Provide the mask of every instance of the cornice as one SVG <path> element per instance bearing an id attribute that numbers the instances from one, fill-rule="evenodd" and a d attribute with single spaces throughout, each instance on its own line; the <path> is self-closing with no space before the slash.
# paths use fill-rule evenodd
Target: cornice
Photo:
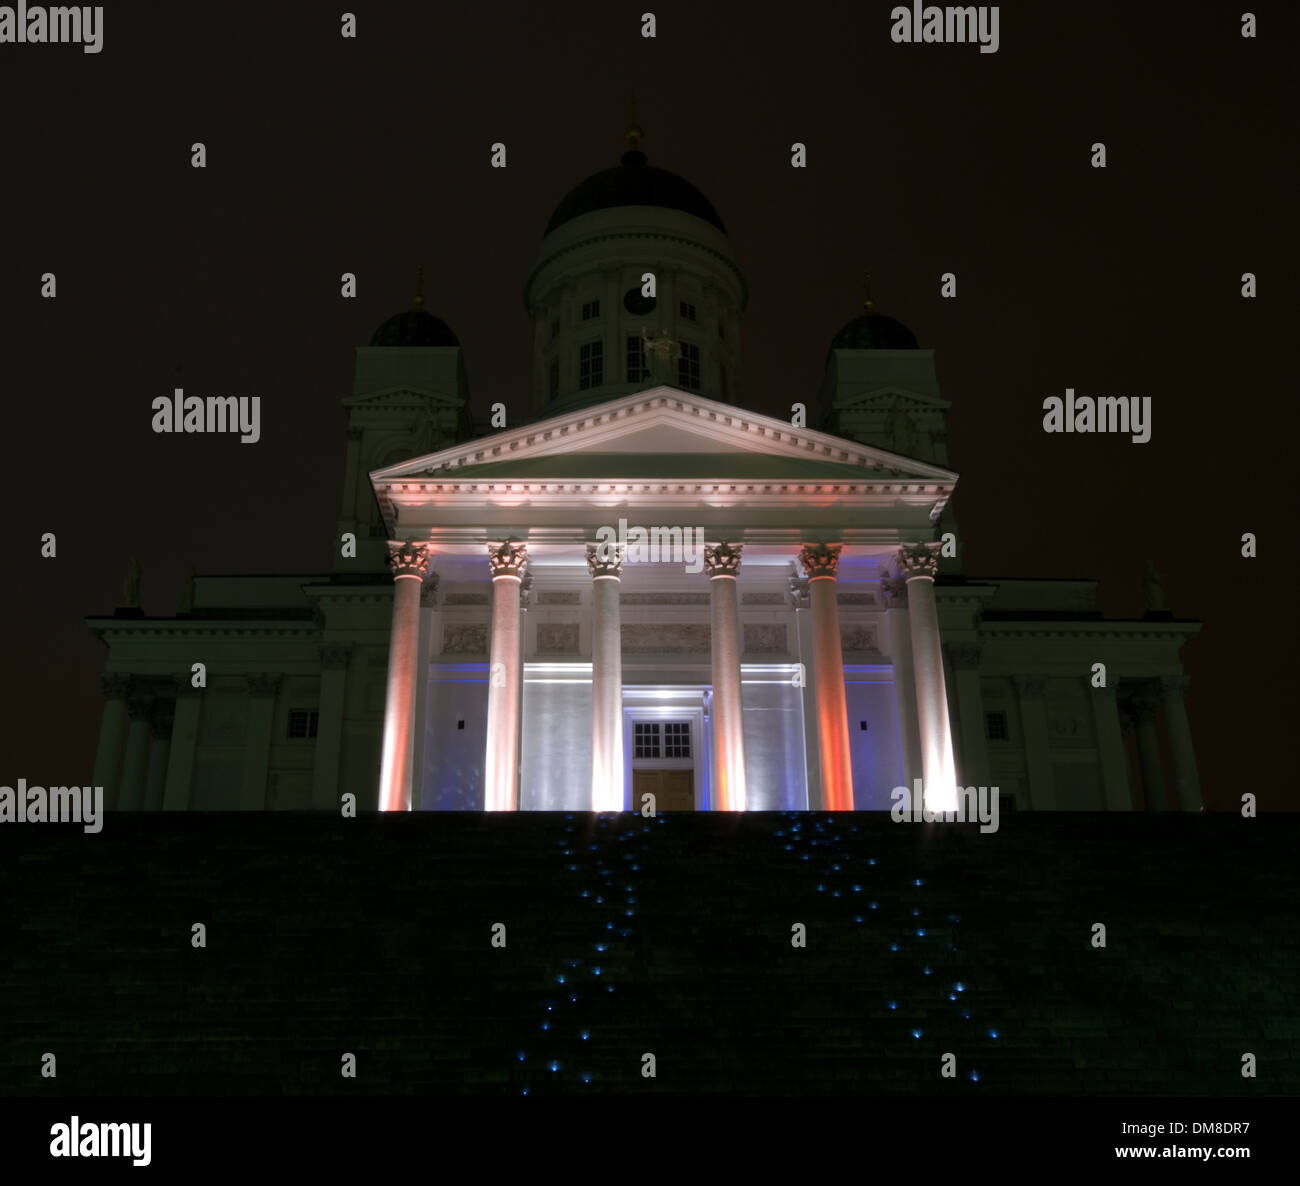
<path id="1" fill-rule="evenodd" d="M 1072 622 L 1065 624 L 1048 622 L 1007 624 L 981 622 L 977 628 L 981 639 L 1004 638 L 1022 638 L 1093 639 L 1104 637 L 1168 641 L 1192 637 L 1200 631 L 1202 623 L 1170 623 L 1156 624 L 1144 622 L 1130 623 L 1101 620 L 1094 623 Z"/>
<path id="2" fill-rule="evenodd" d="M 643 239 L 681 244 L 710 256 L 724 265 L 735 277 L 740 287 L 740 307 L 742 311 L 747 307 L 748 287 L 746 279 L 737 262 L 722 252 L 686 235 L 657 231 L 620 230 L 584 236 L 538 259 L 528 273 L 523 286 L 524 308 L 529 309 L 528 297 L 538 275 L 549 266 L 565 256 L 594 244 L 616 240 Z"/>
<path id="3" fill-rule="evenodd" d="M 237 624 L 216 622 L 184 622 L 173 619 L 153 619 L 130 623 L 116 620 L 89 621 L 88 626 L 95 635 L 106 641 L 146 636 L 160 638 L 207 637 L 280 637 L 300 640 L 320 637 L 321 629 L 315 622 L 250 622 Z M 387 600 L 391 603 L 391 594 Z"/>

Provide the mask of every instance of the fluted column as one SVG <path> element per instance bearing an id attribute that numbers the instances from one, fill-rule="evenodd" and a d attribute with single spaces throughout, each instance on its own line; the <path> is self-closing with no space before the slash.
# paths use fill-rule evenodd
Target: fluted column
<path id="1" fill-rule="evenodd" d="M 820 794 L 820 744 L 815 732 L 817 718 L 815 649 L 813 638 L 810 591 L 807 579 L 797 575 L 789 577 L 789 598 L 795 614 L 799 658 L 803 677 L 800 693 L 803 717 L 803 734 L 805 765 L 805 783 L 803 805 L 810 810 Z"/>
<path id="2" fill-rule="evenodd" d="M 520 661 L 520 589 L 527 558 L 525 544 L 506 541 L 488 545 L 489 563 L 493 584 L 493 592 L 487 733 L 485 763 L 485 809 L 489 811 L 519 810 L 520 703 L 522 675 Z"/>
<path id="3" fill-rule="evenodd" d="M 136 811 L 143 810 L 151 733 L 150 715 L 153 707 L 153 698 L 149 692 L 141 688 L 128 697 L 127 704 L 130 719 L 121 779 L 121 789 L 117 804 L 119 810 Z"/>
<path id="4" fill-rule="evenodd" d="M 713 694 L 713 806 L 716 811 L 745 811 L 747 804 L 747 792 L 741 670 L 741 638 L 737 576 L 743 545 L 722 542 L 705 546 L 704 566 L 710 582 L 711 618 L 711 655 Z"/>
<path id="5" fill-rule="evenodd" d="M 621 811 L 624 807 L 624 752 L 621 714 L 622 704 L 621 631 L 620 593 L 624 551 L 622 545 L 588 543 L 586 549 L 586 560 L 593 582 L 592 690 L 593 710 L 591 807 L 593 811 Z"/>
<path id="6" fill-rule="evenodd" d="M 346 694 L 347 674 L 352 644 L 331 643 L 321 646 L 319 653 L 321 668 L 317 730 L 313 760 L 312 791 L 312 808 L 318 810 L 337 809 L 339 767 L 341 752 L 341 740 Z"/>
<path id="7" fill-rule="evenodd" d="M 1127 707 L 1135 728 L 1144 790 L 1144 801 L 1147 812 L 1163 812 L 1166 808 L 1165 791 L 1165 781 L 1156 721 L 1157 701 L 1151 690 L 1142 688 L 1132 696 Z"/>
<path id="8" fill-rule="evenodd" d="M 1092 686 L 1090 677 L 1084 676 L 1084 681 L 1092 704 L 1099 751 L 1098 755 L 1107 810 L 1130 810 L 1134 807 L 1128 773 L 1128 760 L 1118 708 L 1117 693 L 1114 685 L 1098 688 Z"/>
<path id="9" fill-rule="evenodd" d="M 149 754 L 145 790 L 144 811 L 160 811 L 163 807 L 165 785 L 170 752 L 174 707 L 173 701 L 169 698 L 155 703 L 150 722 L 152 738 Z"/>
<path id="10" fill-rule="evenodd" d="M 924 806 L 933 811 L 955 811 L 958 807 L 954 758 L 940 634 L 934 589 L 939 547 L 938 543 L 915 543 L 900 547 L 897 561 L 900 573 L 907 584 L 909 604 L 909 624 L 912 646 L 924 785 Z"/>
<path id="11" fill-rule="evenodd" d="M 244 811 L 265 809 L 267 797 L 270 753 L 272 743 L 276 698 L 281 679 L 279 673 L 253 673 L 246 676 L 249 693 L 249 704 L 242 786 L 238 807 Z"/>
<path id="12" fill-rule="evenodd" d="M 960 720 L 961 754 L 960 785 L 987 786 L 991 782 L 980 669 L 982 653 L 979 645 L 970 643 L 954 643 L 949 648 Z"/>
<path id="13" fill-rule="evenodd" d="M 93 777 L 94 785 L 105 787 L 105 802 L 117 807 L 124 750 L 129 717 L 126 699 L 133 684 L 129 676 L 115 673 L 101 675 L 101 685 L 105 700 Z"/>
<path id="14" fill-rule="evenodd" d="M 1184 698 L 1190 681 L 1186 675 L 1161 677 L 1160 686 L 1173 766 L 1179 809 L 1186 811 L 1201 811 L 1203 803 L 1196 758 Z"/>
<path id="15" fill-rule="evenodd" d="M 423 543 L 390 541 L 388 558 L 394 581 L 394 589 L 379 792 L 379 810 L 384 811 L 410 810 L 412 797 L 415 679 L 418 647 L 420 592 L 431 562 L 431 549 Z"/>
<path id="16" fill-rule="evenodd" d="M 1046 709 L 1046 677 L 1039 675 L 1014 675 L 1011 680 L 1016 691 L 1024 745 L 1024 752 L 1030 803 L 1031 808 L 1038 810 L 1054 809 L 1056 805 L 1050 749 L 1050 739 Z"/>
<path id="17" fill-rule="evenodd" d="M 820 748 L 820 785 L 817 801 L 810 805 L 817 810 L 852 810 L 854 806 L 851 755 L 849 737 L 841 635 L 836 590 L 836 577 L 842 544 L 807 544 L 800 549 L 799 561 L 807 573 L 812 616 L 818 729 Z"/>
<path id="18" fill-rule="evenodd" d="M 890 577 L 887 569 L 883 570 L 881 578 L 882 597 L 887 605 L 886 618 L 890 641 L 890 651 L 893 668 L 896 708 L 898 719 L 904 784 L 910 792 L 916 780 L 923 778 L 923 767 L 917 711 L 917 704 L 906 583 L 902 577 Z"/>
<path id="19" fill-rule="evenodd" d="M 164 794 L 163 810 L 186 810 L 190 806 L 201 711 L 203 689 L 194 687 L 188 677 L 178 679 L 172 732 Z"/>

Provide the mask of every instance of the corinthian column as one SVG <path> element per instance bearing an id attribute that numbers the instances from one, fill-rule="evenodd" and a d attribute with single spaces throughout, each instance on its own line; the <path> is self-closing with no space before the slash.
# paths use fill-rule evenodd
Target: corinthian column
<path id="1" fill-rule="evenodd" d="M 521 701 L 520 589 L 527 558 L 525 545 L 510 541 L 488 544 L 489 564 L 493 582 L 492 630 L 491 634 L 487 733 L 485 763 L 485 809 L 489 811 L 519 810 L 520 705 Z"/>
<path id="2" fill-rule="evenodd" d="M 624 757 L 621 712 L 622 689 L 620 591 L 624 549 L 618 544 L 586 544 L 586 560 L 593 582 L 593 728 L 591 805 L 593 811 L 621 811 L 624 806 Z"/>
<path id="3" fill-rule="evenodd" d="M 1163 812 L 1166 806 L 1165 801 L 1166 790 L 1157 725 L 1157 701 L 1152 689 L 1142 686 L 1130 698 L 1127 708 L 1135 727 L 1144 792 L 1145 808 L 1147 812 Z"/>
<path id="4" fill-rule="evenodd" d="M 842 647 L 836 591 L 836 577 L 842 544 L 808 544 L 801 549 L 798 560 L 807 572 L 813 624 L 813 644 L 820 757 L 820 787 L 818 801 L 810 805 L 819 810 L 852 810 L 854 803 Z"/>
<path id="5" fill-rule="evenodd" d="M 705 546 L 705 569 L 710 580 L 711 602 L 711 639 L 714 741 L 713 803 L 716 810 L 745 811 L 747 798 L 742 696 L 740 627 L 737 576 L 743 545 L 724 543 Z"/>
<path id="6" fill-rule="evenodd" d="M 1197 766 L 1190 727 L 1185 708 L 1184 695 L 1189 683 L 1188 677 L 1180 675 L 1160 678 L 1159 685 L 1164 704 L 1167 733 L 1170 744 L 1179 809 L 1186 811 L 1199 811 L 1203 806 Z"/>
<path id="7" fill-rule="evenodd" d="M 904 544 L 898 554 L 899 570 L 907 585 L 909 614 L 924 783 L 924 806 L 933 811 L 955 811 L 958 807 L 953 749 L 934 584 L 939 543 Z"/>
<path id="8" fill-rule="evenodd" d="M 418 644 L 420 591 L 431 561 L 430 548 L 424 544 L 409 542 L 389 542 L 389 560 L 395 583 L 390 641 L 379 797 L 379 809 L 385 811 L 411 810 L 414 737 L 414 699 Z"/>

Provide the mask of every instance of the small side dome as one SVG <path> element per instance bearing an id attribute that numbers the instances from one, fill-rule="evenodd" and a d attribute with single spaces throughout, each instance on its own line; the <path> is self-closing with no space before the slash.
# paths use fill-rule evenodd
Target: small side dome
<path id="1" fill-rule="evenodd" d="M 421 309 L 411 309 L 391 317 L 376 330 L 370 342 L 371 346 L 435 347 L 456 347 L 460 344 L 455 334 L 442 320 Z"/>
<path id="2" fill-rule="evenodd" d="M 872 312 L 860 315 L 849 322 L 836 333 L 830 345 L 830 350 L 841 349 L 919 350 L 916 336 L 902 323 L 888 316 Z"/>
<path id="3" fill-rule="evenodd" d="M 412 301 L 411 308 L 395 315 L 383 323 L 373 334 L 370 345 L 388 347 L 459 347 L 460 343 L 451 329 L 442 320 L 424 310 L 423 281 L 423 269 L 419 268 L 417 279 L 417 292 Z"/>

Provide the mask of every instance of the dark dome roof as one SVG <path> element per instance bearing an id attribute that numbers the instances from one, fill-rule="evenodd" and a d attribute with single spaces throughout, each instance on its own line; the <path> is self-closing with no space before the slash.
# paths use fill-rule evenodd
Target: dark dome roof
<path id="1" fill-rule="evenodd" d="M 644 152 L 635 149 L 624 152 L 619 166 L 592 175 L 569 192 L 556 208 L 547 225 L 545 234 L 583 214 L 614 207 L 635 205 L 659 207 L 681 211 L 699 217 L 726 234 L 724 224 L 708 199 L 690 183 L 669 171 L 648 165 Z"/>
<path id="2" fill-rule="evenodd" d="M 887 316 L 872 312 L 860 315 L 841 328 L 831 341 L 830 349 L 879 349 L 886 350 L 919 349 L 918 342 L 913 332 L 900 322 Z"/>
<path id="3" fill-rule="evenodd" d="M 376 330 L 370 342 L 371 346 L 443 347 L 458 347 L 459 343 L 455 335 L 443 321 L 422 309 L 409 309 L 390 318 Z"/>

